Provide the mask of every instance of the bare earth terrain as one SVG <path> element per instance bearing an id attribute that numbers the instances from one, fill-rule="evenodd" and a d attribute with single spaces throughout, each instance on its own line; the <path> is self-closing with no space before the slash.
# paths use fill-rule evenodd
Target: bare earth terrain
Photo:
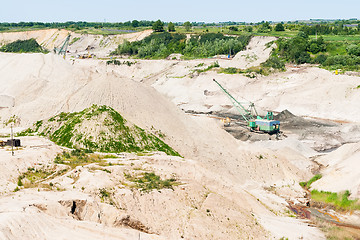
<path id="1" fill-rule="evenodd" d="M 328 71 L 310 66 L 288 66 L 285 72 L 251 78 L 238 74 L 230 75 L 209 71 L 198 74 L 195 69 L 205 68 L 215 61 L 222 67 L 245 68 L 258 65 L 268 58 L 272 48 L 264 46 L 276 38 L 253 37 L 247 48 L 232 59 L 164 60 L 130 60 L 134 65 L 107 65 L 105 60 L 66 58 L 51 54 L 20 54 L 0 53 L 0 111 L 1 123 L 16 115 L 15 132 L 25 129 L 37 121 L 49 118 L 62 112 L 80 111 L 94 104 L 110 106 L 131 122 L 149 131 L 156 130 L 164 134 L 164 141 L 183 157 L 168 156 L 161 152 L 145 154 L 119 153 L 104 160 L 105 164 L 94 163 L 76 167 L 61 175 L 54 175 L 44 184 L 52 185 L 51 189 L 40 187 L 23 188 L 15 192 L 19 176 L 30 168 L 55 168 L 54 158 L 65 149 L 43 137 L 37 136 L 19 137 L 23 146 L 12 156 L 9 147 L 0 148 L 0 239 L 279 239 L 283 237 L 291 239 L 326 239 L 325 234 L 306 220 L 295 218 L 288 208 L 288 201 L 306 203 L 305 192 L 298 183 L 307 180 L 320 171 L 324 177 L 312 185 L 314 189 L 338 192 L 350 190 L 352 199 L 360 198 L 360 168 L 358 163 L 360 144 L 360 99 L 359 78 L 354 76 L 336 75 Z M 227 128 L 219 120 L 219 116 L 236 116 L 236 111 L 212 79 L 219 81 L 240 101 L 253 101 L 261 115 L 269 109 L 279 114 L 284 135 L 279 141 L 268 135 L 251 135 L 233 120 Z M 124 38 L 132 41 L 142 39 L 152 32 L 147 31 L 116 36 L 72 35 L 81 38 L 69 47 L 70 55 L 88 51 L 99 56 L 107 56 Z M 143 192 L 130 186 L 125 175 L 152 171 L 163 178 L 175 177 L 178 183 L 173 188 Z M 67 31 L 46 30 L 33 32 L 0 34 L 0 43 L 33 37 L 49 49 L 60 44 L 67 35 Z M 359 210 L 348 214 L 336 214 L 340 221 L 360 226 Z M 8 125 L 2 123 L 0 135 L 7 135 L 11 132 Z M 101 195 L 101 189 L 106 189 L 108 196 Z"/>

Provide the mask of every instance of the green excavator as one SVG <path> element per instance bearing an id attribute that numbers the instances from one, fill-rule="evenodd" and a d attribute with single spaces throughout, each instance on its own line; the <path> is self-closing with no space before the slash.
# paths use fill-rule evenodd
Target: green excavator
<path id="1" fill-rule="evenodd" d="M 267 112 L 266 116 L 262 118 L 263 117 L 259 116 L 256 110 L 254 103 L 249 103 L 247 109 L 229 93 L 221 84 L 214 79 L 213 80 L 221 89 L 227 96 L 245 121 L 247 122 L 247 126 L 249 127 L 250 131 L 254 131 L 259 132 L 271 134 L 279 134 L 280 132 L 280 121 L 276 120 L 274 120 L 274 116 L 272 111 Z"/>
<path id="2" fill-rule="evenodd" d="M 55 46 L 54 49 L 54 53 L 59 55 L 63 55 L 65 60 L 66 53 L 69 45 L 71 35 L 69 34 L 61 45 L 61 46 L 57 48 Z"/>

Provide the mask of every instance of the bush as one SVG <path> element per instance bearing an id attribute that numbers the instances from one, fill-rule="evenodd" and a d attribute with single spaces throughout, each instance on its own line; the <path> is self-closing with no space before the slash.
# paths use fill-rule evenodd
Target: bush
<path id="1" fill-rule="evenodd" d="M 311 198 L 316 201 L 330 204 L 334 206 L 338 209 L 349 210 L 360 210 L 360 206 L 358 203 L 358 199 L 353 200 L 349 200 L 348 197 L 350 196 L 350 192 L 347 190 L 343 193 L 337 193 L 324 191 L 312 190 L 311 193 Z"/>
<path id="2" fill-rule="evenodd" d="M 171 22 L 169 22 L 168 27 L 168 31 L 171 32 L 175 32 L 175 25 Z"/>
<path id="3" fill-rule="evenodd" d="M 316 56 L 313 62 L 318 64 L 322 64 L 326 61 L 327 57 L 327 55 L 321 54 L 317 56 Z"/>
<path id="4" fill-rule="evenodd" d="M 268 60 L 260 65 L 263 65 L 261 66 L 273 68 L 276 69 L 283 69 L 285 68 L 285 64 L 276 56 L 270 56 Z"/>
<path id="5" fill-rule="evenodd" d="M 360 64 L 360 57 L 343 55 L 338 55 L 334 56 L 329 56 L 323 64 L 325 66 L 354 66 Z"/>
<path id="6" fill-rule="evenodd" d="M 220 72 L 227 74 L 234 74 L 238 73 L 238 69 L 233 67 L 229 67 L 229 68 L 222 69 L 222 71 Z"/>
<path id="7" fill-rule="evenodd" d="M 285 31 L 285 29 L 282 23 L 278 23 L 275 27 L 274 30 L 277 31 Z"/>
<path id="8" fill-rule="evenodd" d="M 234 26 L 230 26 L 229 29 L 231 31 L 239 31 L 238 27 Z"/>
<path id="9" fill-rule="evenodd" d="M 322 178 L 322 175 L 320 174 L 316 174 L 316 175 L 309 180 L 310 181 L 304 182 L 300 182 L 299 185 L 305 188 L 310 188 L 311 184 L 316 181 Z"/>
<path id="10" fill-rule="evenodd" d="M 23 53 L 27 53 L 42 52 L 46 53 L 46 51 L 42 49 L 42 47 L 38 44 L 36 40 L 32 38 L 33 39 L 25 40 L 18 40 L 16 41 L 3 46 L 0 49 L 0 51 L 5 52 Z"/>
<path id="11" fill-rule="evenodd" d="M 309 63 L 311 61 L 310 54 L 307 52 L 308 48 L 308 40 L 304 34 L 300 34 L 296 37 L 291 39 L 279 39 L 278 42 L 278 47 L 279 55 L 284 58 L 287 61 L 299 64 L 305 63 Z"/>
<path id="12" fill-rule="evenodd" d="M 175 186 L 179 184 L 176 180 L 177 179 L 173 178 L 163 180 L 157 175 L 153 172 L 144 172 L 139 176 L 135 177 L 125 173 L 124 175 L 127 180 L 135 183 L 135 187 L 139 189 L 143 192 L 149 192 L 154 189 L 160 190 L 161 189 L 165 188 L 172 189 L 173 191 L 173 186 Z"/>
<path id="13" fill-rule="evenodd" d="M 346 49 L 346 51 L 347 51 L 349 55 L 360 56 L 360 46 L 353 44 L 349 45 Z"/>

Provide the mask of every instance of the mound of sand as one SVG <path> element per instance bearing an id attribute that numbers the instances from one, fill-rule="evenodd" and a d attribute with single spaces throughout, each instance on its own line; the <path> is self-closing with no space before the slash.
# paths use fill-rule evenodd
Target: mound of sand
<path id="1" fill-rule="evenodd" d="M 313 183 L 311 186 L 312 189 L 335 192 L 341 192 L 347 190 L 351 191 L 351 198 L 360 198 L 360 167 L 359 163 L 360 153 L 360 143 L 355 143 L 351 144 L 346 144 L 337 149 L 329 154 L 316 159 L 315 160 L 326 167 L 320 172 L 323 176 L 321 179 Z"/>
<path id="2" fill-rule="evenodd" d="M 147 30 L 139 32 L 124 34 L 112 35 L 106 36 L 102 35 L 80 34 L 69 31 L 62 29 L 61 30 L 55 29 L 48 29 L 44 30 L 40 30 L 20 32 L 8 32 L 0 33 L 0 46 L 4 45 L 11 42 L 18 40 L 26 40 L 32 38 L 36 39 L 39 44 L 45 48 L 51 51 L 56 47 L 60 47 L 65 40 L 68 35 L 71 34 L 70 43 L 71 43 L 68 49 L 73 55 L 80 54 L 85 54 L 89 53 L 94 54 L 98 57 L 103 57 L 108 55 L 112 51 L 121 43 L 125 40 L 132 41 L 138 41 L 148 36 L 152 33 L 152 30 Z"/>
<path id="3" fill-rule="evenodd" d="M 251 39 L 248 45 L 245 50 L 239 52 L 235 56 L 231 61 L 227 61 L 221 62 L 220 66 L 225 68 L 228 67 L 232 67 L 236 68 L 245 69 L 251 67 L 258 66 L 269 58 L 271 52 L 275 46 L 275 43 L 271 44 L 271 42 L 275 41 L 277 38 L 273 37 L 261 36 L 255 36 L 251 38 Z"/>
<path id="4" fill-rule="evenodd" d="M 93 151 L 108 152 L 133 152 L 156 151 L 162 151 L 170 155 L 180 155 L 160 139 L 164 137 L 160 132 L 153 130 L 158 136 L 142 129 L 123 118 L 120 114 L 110 107 L 93 105 L 79 112 L 67 113 L 61 113 L 46 120 L 41 120 L 35 123 L 33 127 L 25 131 L 24 134 L 30 134 L 35 132 L 43 136 L 47 136 L 55 143 L 62 146 L 72 148 L 81 148 Z"/>

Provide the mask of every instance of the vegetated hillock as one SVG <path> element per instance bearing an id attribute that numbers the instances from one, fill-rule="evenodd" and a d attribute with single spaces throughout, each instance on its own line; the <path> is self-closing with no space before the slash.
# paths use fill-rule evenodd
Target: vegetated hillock
<path id="1" fill-rule="evenodd" d="M 235 54 L 240 51 L 243 50 L 248 43 L 252 35 L 246 34 L 235 37 L 227 36 L 220 33 L 214 33 L 196 34 L 192 35 L 190 39 L 187 39 L 185 34 L 163 32 L 161 33 L 154 33 L 140 41 L 130 42 L 126 41 L 118 46 L 118 48 L 111 54 L 116 55 L 126 54 L 136 56 L 140 58 L 165 58 L 174 53 L 179 53 L 189 58 L 210 57 L 221 54 Z"/>
<path id="2" fill-rule="evenodd" d="M 48 52 L 42 48 L 37 42 L 36 40 L 32 38 L 33 39 L 23 40 L 18 40 L 5 45 L 0 48 L 0 51 L 4 52 L 23 53 L 37 53 L 41 52 L 46 53 Z"/>
<path id="3" fill-rule="evenodd" d="M 33 126 L 22 133 L 24 135 L 36 133 L 40 135 L 48 137 L 52 141 L 62 146 L 70 148 L 80 148 L 87 149 L 91 151 L 108 152 L 135 152 L 162 151 L 169 155 L 180 156 L 177 152 L 161 140 L 165 136 L 160 131 L 156 131 L 157 136 L 129 122 L 111 107 L 94 105 L 80 112 L 66 113 L 63 112 L 46 120 L 36 122 Z"/>
<path id="4" fill-rule="evenodd" d="M 277 42 L 278 48 L 273 52 L 273 56 L 277 56 L 283 61 L 298 64 L 308 63 L 319 64 L 325 68 L 331 70 L 337 69 L 352 70 L 360 70 L 360 46 L 359 42 L 354 42 L 351 44 L 345 41 L 335 42 L 326 42 L 321 36 L 316 39 L 310 39 L 307 34 L 303 32 L 299 32 L 295 37 L 286 39 L 281 37 Z"/>

